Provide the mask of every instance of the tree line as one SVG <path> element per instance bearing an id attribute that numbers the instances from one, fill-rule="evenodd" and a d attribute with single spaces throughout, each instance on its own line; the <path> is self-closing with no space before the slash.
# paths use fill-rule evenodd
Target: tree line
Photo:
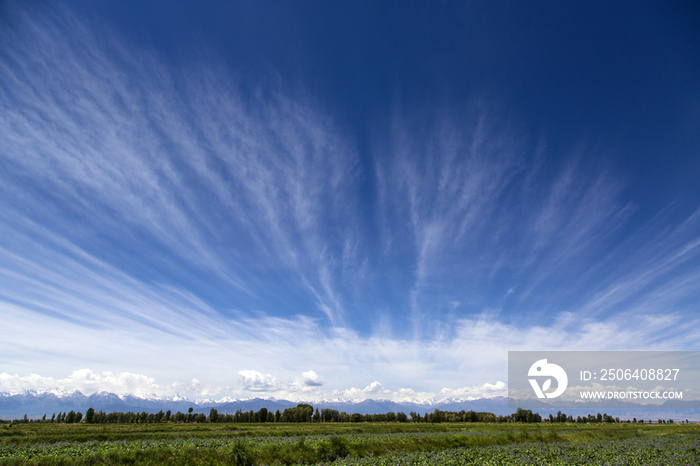
<path id="1" fill-rule="evenodd" d="M 216 408 L 211 408 L 209 414 L 195 413 L 191 406 L 185 414 L 179 411 L 174 414 L 169 410 L 156 413 L 140 412 L 115 412 L 107 413 L 89 408 L 85 414 L 73 411 L 54 414 L 49 420 L 45 414 L 41 420 L 29 420 L 26 414 L 23 420 L 16 420 L 12 422 L 80 423 L 97 424 L 115 423 L 126 424 L 146 424 L 166 422 L 181 423 L 271 423 L 279 422 L 292 423 L 344 423 L 377 422 L 452 423 L 463 422 L 486 423 L 518 422 L 522 423 L 557 422 L 597 423 L 644 422 L 643 420 L 624 421 L 606 414 L 579 416 L 576 419 L 559 411 L 556 416 L 551 414 L 543 419 L 540 414 L 520 408 L 513 414 L 502 416 L 487 412 L 462 411 L 457 412 L 443 411 L 436 409 L 432 412 L 422 415 L 416 412 L 404 413 L 366 414 L 341 412 L 334 409 L 314 409 L 312 405 L 303 403 L 274 413 L 266 408 L 255 411 L 243 411 L 239 409 L 233 414 L 220 414 Z M 659 423 L 672 422 L 659 419 Z"/>
<path id="2" fill-rule="evenodd" d="M 281 413 L 278 409 L 274 414 L 265 408 L 255 412 L 251 410 L 247 412 L 239 410 L 232 414 L 219 414 L 215 408 L 210 409 L 209 422 L 237 423 L 290 422 L 295 423 L 327 423 L 331 422 L 344 423 L 371 422 L 426 422 L 431 423 L 454 422 L 515 422 L 515 414 L 508 416 L 497 416 L 492 413 L 471 411 L 449 412 L 436 409 L 431 413 L 421 414 L 412 411 L 409 415 L 402 412 L 390 412 L 383 414 L 366 414 L 341 412 L 337 410 L 325 408 L 320 410 L 308 404 L 300 404 L 295 407 L 286 409 Z M 524 417 L 519 421 L 526 422 L 539 422 L 530 411 L 530 417 Z"/>
<path id="3" fill-rule="evenodd" d="M 390 412 L 383 414 L 366 414 L 341 412 L 334 409 L 320 409 L 308 404 L 303 403 L 274 413 L 266 408 L 255 411 L 243 411 L 239 409 L 233 414 L 220 414 L 216 408 L 211 408 L 209 414 L 194 413 L 194 408 L 189 408 L 187 413 L 166 411 L 156 413 L 140 412 L 115 412 L 107 413 L 89 408 L 84 415 L 80 412 L 73 411 L 53 414 L 49 420 L 45 414 L 41 420 L 29 420 L 25 414 L 24 420 L 17 420 L 13 422 L 83 423 L 94 424 L 117 423 L 136 423 L 145 424 L 165 422 L 184 423 L 273 423 L 277 422 L 294 423 L 318 423 L 405 422 L 428 423 L 461 422 L 541 422 L 541 416 L 528 410 L 519 409 L 516 413 L 506 416 L 497 416 L 492 413 L 468 411 L 452 412 L 435 409 L 432 413 L 420 414 L 412 411 L 409 415 L 402 412 Z"/>
<path id="4" fill-rule="evenodd" d="M 644 420 L 637 420 L 636 416 L 633 420 L 621 421 L 619 417 L 613 417 L 605 413 L 601 415 L 599 412 L 597 415 L 578 416 L 574 419 L 572 415 L 567 415 L 559 411 L 556 416 L 550 414 L 549 417 L 544 419 L 545 422 L 550 422 L 557 423 L 555 422 L 584 423 L 619 423 L 623 422 L 630 423 L 644 423 Z M 673 419 L 666 420 L 662 419 L 658 419 L 658 424 L 674 423 Z M 653 423 L 650 419 L 647 423 Z"/>

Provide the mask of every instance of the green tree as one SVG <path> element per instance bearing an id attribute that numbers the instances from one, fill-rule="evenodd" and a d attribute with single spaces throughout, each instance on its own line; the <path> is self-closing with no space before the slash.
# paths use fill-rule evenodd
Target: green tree
<path id="1" fill-rule="evenodd" d="M 511 416 L 514 422 L 519 422 L 530 423 L 537 422 L 541 422 L 541 416 L 537 413 L 533 414 L 531 410 L 525 410 L 521 408 L 517 408 L 517 411 Z M 557 417 L 553 418 L 557 421 L 554 422 L 560 422 L 561 416 L 562 416 L 560 412 Z M 566 418 L 564 414 L 564 421 Z"/>
<path id="2" fill-rule="evenodd" d="M 68 414 L 65 422 L 71 424 L 75 422 L 75 418 L 76 414 L 72 409 Z"/>
<path id="3" fill-rule="evenodd" d="M 213 423 L 217 422 L 218 416 L 218 412 L 216 408 L 211 408 L 209 418 L 209 422 Z"/>
<path id="4" fill-rule="evenodd" d="M 311 422 L 313 417 L 314 411 L 311 405 L 302 403 L 293 408 L 286 408 L 282 414 L 280 420 L 283 422 Z"/>
<path id="5" fill-rule="evenodd" d="M 85 421 L 90 424 L 94 423 L 94 415 L 95 413 L 93 408 L 91 406 L 86 412 Z"/>

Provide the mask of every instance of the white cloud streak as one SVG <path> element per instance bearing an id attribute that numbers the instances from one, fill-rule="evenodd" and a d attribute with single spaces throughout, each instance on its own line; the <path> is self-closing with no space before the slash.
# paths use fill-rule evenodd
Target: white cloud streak
<path id="1" fill-rule="evenodd" d="M 173 70 L 154 55 L 107 32 L 101 37 L 66 11 L 55 14 L 17 10 L 13 26 L 1 29 L 0 85 L 0 288 L 1 390 L 54 388 L 212 397 L 266 396 L 296 400 L 379 398 L 406 401 L 486 396 L 503 393 L 508 349 L 690 349 L 700 344 L 695 306 L 700 293 L 698 213 L 679 223 L 667 211 L 626 237 L 621 232 L 636 208 L 622 198 L 623 186 L 611 172 L 586 169 L 581 155 L 561 168 L 551 168 L 543 145 L 531 156 L 523 138 L 481 109 L 465 117 L 444 116 L 434 125 L 413 125 L 397 114 L 389 137 L 377 142 L 373 169 L 368 176 L 353 145 L 308 96 L 246 85 L 209 63 L 196 72 Z M 362 176 L 376 183 L 377 205 L 359 206 Z M 411 329 L 400 328 L 407 315 Z"/>
<path id="2" fill-rule="evenodd" d="M 0 391 L 11 393 L 21 392 L 28 389 L 39 391 L 55 391 L 59 393 L 78 390 L 85 394 L 90 394 L 101 391 L 106 391 L 119 394 L 125 394 L 146 395 L 160 391 L 161 387 L 156 384 L 154 379 L 144 375 L 129 373 L 116 373 L 106 372 L 97 374 L 88 369 L 81 369 L 73 372 L 67 377 L 59 379 L 32 374 L 23 376 L 0 373 Z"/>
<path id="3" fill-rule="evenodd" d="M 356 156 L 326 117 L 314 110 L 309 101 L 290 100 L 277 91 L 266 97 L 257 91 L 244 103 L 242 87 L 228 74 L 206 69 L 199 73 L 173 72 L 149 52 L 133 50 L 111 35 L 101 40 L 67 12 L 51 17 L 19 12 L 19 25 L 6 31 L 4 54 L 0 69 L 5 85 L 0 96 L 3 118 L 0 122 L 0 137 L 4 142 L 3 154 L 9 170 L 4 177 L 4 218 L 25 217 L 40 222 L 73 241 L 112 245 L 116 240 L 132 254 L 142 255 L 174 271 L 188 266 L 212 275 L 252 295 L 266 292 L 250 276 L 250 268 L 263 273 L 280 268 L 295 281 L 309 283 L 318 307 L 333 323 L 344 316 L 332 273 L 352 232 L 343 228 L 336 243 L 332 236 L 321 236 L 322 223 L 334 219 L 339 227 L 354 217 L 351 183 L 356 174 Z M 28 192 L 28 183 L 37 188 Z"/>
<path id="4" fill-rule="evenodd" d="M 532 155 L 522 137 L 480 108 L 461 118 L 435 115 L 432 124 L 425 124 L 422 118 L 411 121 L 397 111 L 388 148 L 391 157 L 377 157 L 375 170 L 378 182 L 379 214 L 383 245 L 383 260 L 391 260 L 401 253 L 405 264 L 402 285 L 406 287 L 405 305 L 410 309 L 414 338 L 453 337 L 453 319 L 487 313 L 527 326 L 539 322 L 550 324 L 561 315 L 574 312 L 591 318 L 636 312 L 693 318 L 687 304 L 700 297 L 697 286 L 699 241 L 696 213 L 684 219 L 672 208 L 640 228 L 638 207 L 621 196 L 626 187 L 608 168 L 591 167 L 584 164 L 598 149 L 583 146 L 561 166 L 541 143 Z"/>
<path id="5" fill-rule="evenodd" d="M 10 352 L 3 354 L 3 366 L 18 373 L 25 388 L 49 388 L 50 381 L 36 383 L 29 374 L 38 372 L 57 380 L 64 380 L 59 375 L 78 360 L 105 372 L 150 374 L 135 390 L 163 395 L 188 395 L 192 397 L 249 397 L 258 396 L 297 400 L 378 398 L 400 400 L 423 400 L 466 397 L 489 393 L 484 381 L 496 386 L 505 379 L 507 351 L 533 349 L 571 350 L 672 349 L 695 346 L 700 342 L 695 331 L 699 322 L 651 315 L 619 315 L 604 321 L 583 318 L 573 315 L 562 316 L 554 325 L 525 327 L 504 324 L 487 317 L 456 321 L 456 336 L 451 339 L 427 342 L 381 338 L 364 338 L 347 329 L 337 328 L 330 332 L 308 319 L 245 318 L 219 322 L 220 332 L 213 339 L 208 329 L 193 328 L 187 335 L 165 333 L 146 325 L 112 329 L 87 328 L 79 323 L 52 316 L 37 318 L 32 329 L 26 327 L 26 316 L 34 311 L 2 304 L 0 310 L 5 318 L 3 339 L 7 346 L 23 356 L 18 358 Z M 61 388 L 74 384 L 82 389 L 109 390 L 125 386 L 107 379 L 75 377 L 56 385 Z M 674 334 L 673 344 L 658 341 L 658 334 Z M 8 385 L 5 381 L 2 390 L 18 389 L 20 381 Z M 352 388 L 363 382 L 368 389 Z M 197 374 L 197 384 L 191 383 L 192 374 Z"/>

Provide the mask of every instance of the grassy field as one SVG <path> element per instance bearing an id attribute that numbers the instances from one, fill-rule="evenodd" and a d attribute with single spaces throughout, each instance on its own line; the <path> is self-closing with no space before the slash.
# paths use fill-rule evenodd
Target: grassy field
<path id="1" fill-rule="evenodd" d="M 491 424 L 415 424 L 411 423 L 297 424 L 270 424 L 147 424 L 143 425 L 27 424 L 0 427 L 0 465 L 129 464 L 133 465 L 264 464 L 333 463 L 339 465 L 426 465 L 430 464 L 499 465 L 534 464 L 700 465 L 700 426 L 673 424 L 521 424 L 513 423 Z"/>

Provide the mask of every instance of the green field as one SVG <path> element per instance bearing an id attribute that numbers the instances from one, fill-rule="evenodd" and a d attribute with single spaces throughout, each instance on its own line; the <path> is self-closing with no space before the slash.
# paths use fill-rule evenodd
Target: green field
<path id="1" fill-rule="evenodd" d="M 488 424 L 361 423 L 353 424 L 196 424 L 33 424 L 0 425 L 0 465 L 58 465 L 79 464 L 139 465 L 298 464 L 331 463 L 339 465 L 518 465 L 522 464 L 583 465 L 700 465 L 700 426 L 691 424 L 528 424 L 510 423 Z"/>

